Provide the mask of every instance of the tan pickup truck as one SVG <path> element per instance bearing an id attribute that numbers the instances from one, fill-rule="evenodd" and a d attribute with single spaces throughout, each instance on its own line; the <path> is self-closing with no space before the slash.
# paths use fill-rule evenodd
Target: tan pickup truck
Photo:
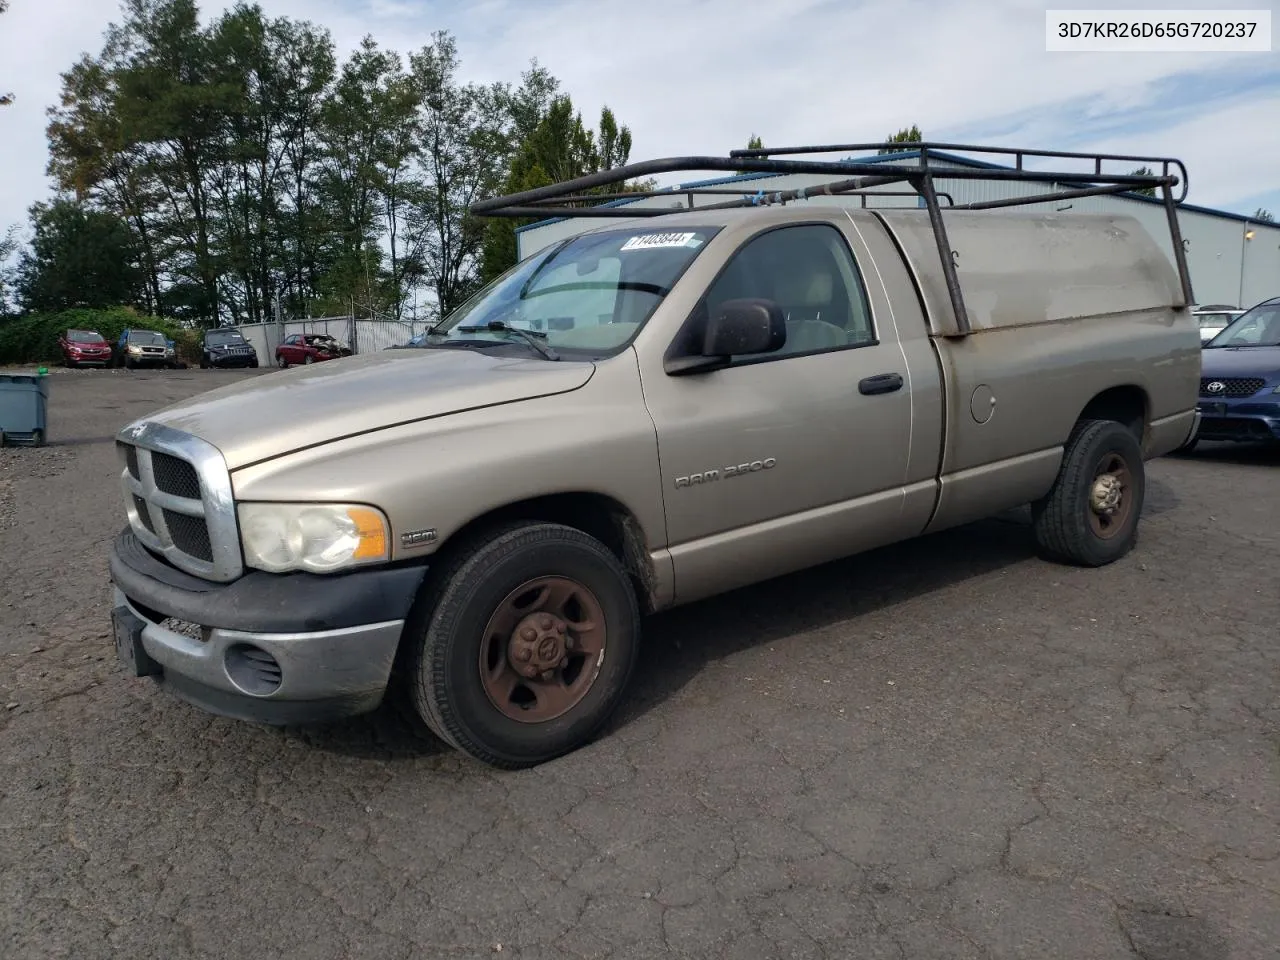
<path id="1" fill-rule="evenodd" d="M 532 255 L 442 321 L 421 344 L 263 376 L 205 394 L 130 424 L 118 436 L 128 528 L 110 546 L 116 649 L 131 671 L 214 713 L 273 724 L 306 723 L 369 711 L 398 689 L 438 737 L 485 763 L 511 768 L 535 764 L 578 747 L 596 735 L 624 693 L 639 650 L 642 615 L 1031 503 L 1034 539 L 1048 558 L 1092 567 L 1118 560 L 1133 546 L 1144 499 L 1144 460 L 1171 452 L 1194 437 L 1200 357 L 1184 262 L 1171 263 L 1137 221 L 1119 216 L 939 208 L 929 172 L 902 175 L 925 196 L 926 209 L 858 209 L 841 198 L 886 181 L 886 167 L 833 162 L 829 197 L 711 202 L 687 211 L 605 223 Z M 493 216 L 569 208 L 539 205 L 601 182 L 599 176 L 484 204 Z M 718 169 L 819 169 L 818 164 L 733 156 Z M 1149 181 L 1120 175 L 1073 189 L 1117 192 Z M 674 164 L 661 160 L 614 171 L 620 180 Z M 1170 200 L 1175 176 L 1150 177 Z"/>

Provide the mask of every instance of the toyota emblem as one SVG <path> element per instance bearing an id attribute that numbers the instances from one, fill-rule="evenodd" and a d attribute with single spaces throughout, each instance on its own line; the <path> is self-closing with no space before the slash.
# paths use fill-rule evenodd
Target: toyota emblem
<path id="1" fill-rule="evenodd" d="M 1221 381 L 1214 381 L 1209 383 L 1208 382 L 1206 389 L 1208 393 L 1217 394 L 1224 392 L 1227 386 Z"/>

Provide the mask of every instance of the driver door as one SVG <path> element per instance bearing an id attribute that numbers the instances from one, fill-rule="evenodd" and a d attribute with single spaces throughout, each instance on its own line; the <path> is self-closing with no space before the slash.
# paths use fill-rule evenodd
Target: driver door
<path id="1" fill-rule="evenodd" d="M 662 384 L 646 385 L 646 399 L 656 424 L 677 598 L 684 600 L 803 567 L 898 538 L 905 528 L 918 524 L 903 511 L 911 419 L 906 360 L 887 320 L 873 317 L 861 273 L 845 233 L 829 223 L 806 223 L 765 230 L 738 248 L 689 321 L 697 325 L 724 300 L 762 296 L 778 303 L 786 316 L 787 342 L 774 353 L 736 358 L 729 367 L 706 373 L 664 377 Z"/>

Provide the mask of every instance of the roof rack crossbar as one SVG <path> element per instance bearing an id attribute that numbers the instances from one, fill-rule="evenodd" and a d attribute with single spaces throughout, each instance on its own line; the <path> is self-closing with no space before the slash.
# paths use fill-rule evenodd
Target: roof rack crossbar
<path id="1" fill-rule="evenodd" d="M 738 197 L 736 201 L 698 206 L 676 206 L 664 208 L 642 207 L 629 204 L 617 206 L 600 205 L 583 207 L 550 205 L 548 201 L 531 205 L 504 207 L 487 215 L 496 218 L 544 218 L 558 217 L 569 218 L 622 219 L 662 217 L 691 210 L 705 211 L 785 203 L 818 195 L 816 188 L 806 188 L 804 197 L 780 196 L 779 191 L 767 194 L 744 195 L 742 191 L 723 190 L 713 192 L 718 195 L 726 194 Z M 910 197 L 920 200 L 919 191 L 885 191 L 870 189 L 844 191 L 831 191 L 830 195 L 857 196 L 861 199 L 860 207 L 866 209 L 868 197 Z M 668 191 L 657 191 L 650 193 L 624 194 L 620 197 L 640 199 L 650 196 L 674 196 Z M 944 191 L 937 191 L 937 197 L 945 199 L 947 208 L 958 208 L 952 195 Z M 564 202 L 583 201 L 599 198 L 588 196 L 565 198 Z M 704 191 L 693 190 L 674 195 L 678 199 L 686 193 L 697 195 Z"/>
<path id="2" fill-rule="evenodd" d="M 1049 202 L 1095 196 L 1112 195 L 1128 192 L 1133 188 L 1126 185 L 1108 185 L 1102 186 L 1046 193 L 962 204 L 958 205 L 955 209 L 968 210 L 982 210 L 1027 205 L 1039 202 Z"/>
<path id="3" fill-rule="evenodd" d="M 723 196 L 742 197 L 751 193 L 747 190 L 715 187 L 672 187 L 614 193 L 586 194 L 536 201 L 528 206 L 540 207 L 545 204 L 596 203 L 612 201 L 632 201 L 641 199 L 670 198 L 677 200 L 691 196 Z M 918 198 L 918 191 L 884 191 L 871 188 L 861 188 L 839 192 L 845 196 L 900 197 Z M 945 197 L 950 205 L 954 206 L 954 198 L 948 193 L 939 190 L 938 197 Z M 806 195 L 813 194 L 813 188 L 806 188 Z M 673 207 L 668 210 L 678 209 Z"/>
<path id="4" fill-rule="evenodd" d="M 1102 173 L 1103 162 L 1158 166 L 1160 178 L 1176 175 L 1183 188 L 1176 202 L 1181 203 L 1186 198 L 1189 181 L 1185 165 L 1176 158 L 1137 155 L 1048 150 L 924 141 L 895 142 L 891 146 L 892 152 L 937 151 L 974 153 L 1014 157 L 1014 173 L 1027 172 L 1024 165 L 1027 158 L 1044 159 L 1089 160 L 1093 165 L 1093 172 L 1064 173 L 1056 175 L 1059 180 L 1097 181 L 1107 176 Z M 730 151 L 730 158 L 755 159 L 789 155 L 804 155 L 839 152 L 844 153 L 872 152 L 877 154 L 888 144 L 880 142 L 797 146 L 750 149 L 737 149 Z M 1141 186 L 1160 186 L 1149 177 Z M 954 171 L 947 169 L 948 176 Z"/>

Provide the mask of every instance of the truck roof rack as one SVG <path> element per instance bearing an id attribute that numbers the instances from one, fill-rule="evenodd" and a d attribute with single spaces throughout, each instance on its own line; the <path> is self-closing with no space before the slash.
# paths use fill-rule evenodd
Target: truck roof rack
<path id="1" fill-rule="evenodd" d="M 883 142 L 817 145 L 733 150 L 727 157 L 691 156 L 640 161 L 542 187 L 472 203 L 471 214 L 484 217 L 566 217 L 617 218 L 660 217 L 693 208 L 693 195 L 724 195 L 736 198 L 698 206 L 703 211 L 788 203 L 818 196 L 860 195 L 865 208 L 867 195 L 915 196 L 923 199 L 937 244 L 943 272 L 960 336 L 971 332 L 939 199 L 945 196 L 949 209 L 978 210 L 1005 208 L 1067 199 L 1118 194 L 1146 188 L 1161 191 L 1182 295 L 1181 307 L 1191 306 L 1194 300 L 1176 208 L 1187 197 L 1188 179 L 1184 163 L 1174 158 L 1025 149 L 921 141 L 893 143 L 893 151 L 918 153 L 917 165 L 895 164 L 892 160 L 814 159 L 778 159 L 782 156 L 840 153 L 876 153 L 887 145 Z M 837 178 L 814 186 L 769 192 L 707 187 L 681 187 L 621 193 L 587 193 L 602 187 L 664 173 L 719 171 L 737 174 L 817 174 Z M 934 187 L 938 179 L 1029 182 L 1066 187 L 1033 195 L 957 205 Z M 687 197 L 689 207 L 656 208 L 610 205 L 608 201 L 660 196 Z M 971 167 L 937 167 L 930 161 L 975 160 L 954 155 L 974 153 L 1013 159 L 1013 167 L 996 165 L 992 160 L 979 160 Z M 1026 162 L 1087 161 L 1093 169 L 1072 171 L 1029 169 Z M 1102 172 L 1104 163 L 1139 164 L 1158 172 L 1148 174 Z M 879 191 L 872 188 L 902 183 L 909 185 L 912 191 Z"/>

